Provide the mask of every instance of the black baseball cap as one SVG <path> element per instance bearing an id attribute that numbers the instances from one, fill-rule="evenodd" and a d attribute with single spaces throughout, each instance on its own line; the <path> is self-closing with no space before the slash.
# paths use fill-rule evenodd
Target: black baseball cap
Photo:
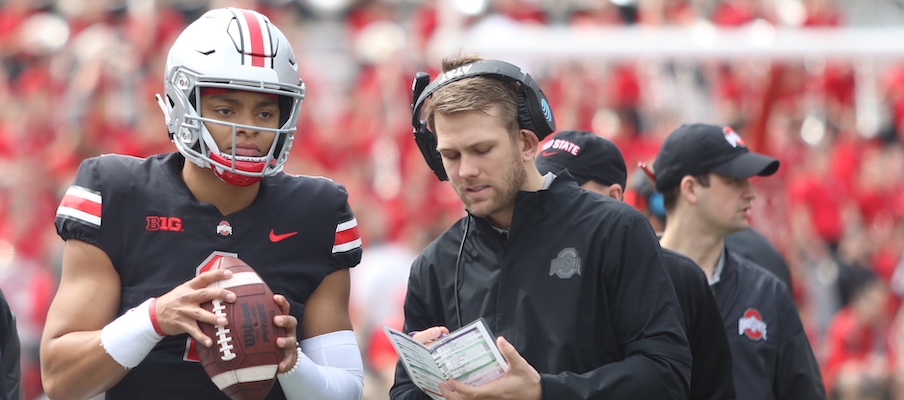
<path id="1" fill-rule="evenodd" d="M 685 124 L 674 130 L 664 141 L 653 165 L 657 191 L 662 192 L 679 185 L 684 176 L 699 176 L 710 172 L 737 179 L 745 179 L 755 176 L 770 176 L 778 170 L 780 164 L 777 159 L 751 152 L 746 146 L 743 140 L 732 128 L 705 124 Z"/>
<path id="2" fill-rule="evenodd" d="M 568 170 L 578 184 L 582 185 L 589 180 L 593 180 L 605 185 L 620 184 L 623 189 L 626 185 L 627 173 L 624 159 L 618 147 L 612 142 L 602 137 L 586 131 L 561 131 L 548 140 L 542 147 L 536 161 L 537 168 L 542 173 L 550 172 L 557 173 L 564 169 Z"/>

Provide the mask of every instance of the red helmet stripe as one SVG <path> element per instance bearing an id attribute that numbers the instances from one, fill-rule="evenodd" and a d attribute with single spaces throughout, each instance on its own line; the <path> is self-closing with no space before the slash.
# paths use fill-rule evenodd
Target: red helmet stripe
<path id="1" fill-rule="evenodd" d="M 251 62 L 252 66 L 264 67 L 265 60 L 264 56 L 269 54 L 264 47 L 264 34 L 262 26 L 256 15 L 248 10 L 240 10 L 244 18 L 248 28 L 248 36 L 251 48 L 252 51 L 245 53 L 251 55 Z"/>

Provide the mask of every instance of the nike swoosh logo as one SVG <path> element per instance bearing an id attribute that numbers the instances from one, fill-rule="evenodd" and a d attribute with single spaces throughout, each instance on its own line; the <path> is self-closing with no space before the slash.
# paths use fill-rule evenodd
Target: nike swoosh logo
<path id="1" fill-rule="evenodd" d="M 557 153 L 557 151 L 545 151 L 541 153 L 541 156 L 544 157 L 552 155 Z"/>
<path id="2" fill-rule="evenodd" d="M 285 233 L 286 234 L 276 234 L 274 230 L 271 229 L 271 231 L 269 237 L 271 241 L 271 242 L 275 243 L 296 235 L 298 233 L 297 231 Z"/>

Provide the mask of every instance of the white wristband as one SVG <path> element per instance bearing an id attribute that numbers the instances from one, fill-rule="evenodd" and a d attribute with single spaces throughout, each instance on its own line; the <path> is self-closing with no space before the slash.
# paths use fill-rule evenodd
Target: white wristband
<path id="1" fill-rule="evenodd" d="M 104 349 L 116 362 L 129 369 L 136 367 L 150 352 L 164 336 L 156 334 L 152 321 L 149 306 L 154 299 L 152 298 L 131 309 L 104 327 L 101 333 L 101 344 Z"/>

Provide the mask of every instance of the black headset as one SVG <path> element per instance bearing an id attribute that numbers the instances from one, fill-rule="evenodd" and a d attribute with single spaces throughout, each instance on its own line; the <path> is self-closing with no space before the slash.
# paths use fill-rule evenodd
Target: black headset
<path id="1" fill-rule="evenodd" d="M 520 128 L 533 131 L 541 141 L 555 130 L 555 122 L 546 97 L 531 76 L 513 64 L 496 60 L 480 60 L 442 73 L 438 78 L 431 82 L 428 72 L 417 72 L 412 85 L 412 123 L 414 130 L 414 138 L 428 165 L 440 180 L 449 180 L 443 166 L 441 155 L 436 151 L 437 140 L 434 134 L 428 130 L 426 121 L 421 120 L 421 110 L 425 100 L 437 90 L 449 83 L 468 78 L 479 76 L 486 76 L 515 83 L 518 94 L 517 108 Z"/>

